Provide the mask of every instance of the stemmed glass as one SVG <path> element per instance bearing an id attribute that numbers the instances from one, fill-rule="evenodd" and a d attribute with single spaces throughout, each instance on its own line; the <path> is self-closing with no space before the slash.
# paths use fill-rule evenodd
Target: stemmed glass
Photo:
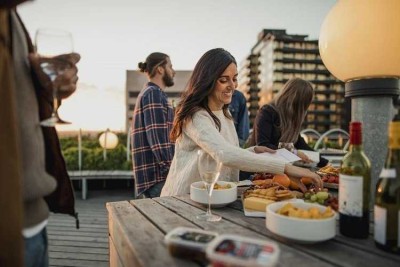
<path id="1" fill-rule="evenodd" d="M 222 165 L 221 159 L 224 153 L 221 150 L 217 152 L 215 156 L 213 157 L 206 152 L 200 149 L 198 152 L 198 167 L 202 181 L 203 181 L 208 193 L 208 206 L 206 214 L 201 214 L 196 217 L 197 219 L 215 222 L 221 220 L 221 216 L 212 214 L 211 211 L 211 198 L 215 183 L 216 183 L 219 177 Z"/>
<path id="2" fill-rule="evenodd" d="M 53 29 L 40 29 L 36 31 L 35 40 L 36 52 L 43 58 L 40 65 L 44 73 L 48 75 L 52 83 L 53 91 L 53 110 L 50 118 L 46 119 L 40 123 L 42 126 L 49 127 L 53 127 L 57 124 L 71 124 L 61 119 L 58 114 L 59 102 L 58 92 L 59 88 L 55 86 L 54 82 L 58 75 L 62 74 L 66 70 L 72 66 L 66 61 L 57 56 L 64 54 L 68 54 L 73 52 L 73 41 L 71 33 L 63 30 Z"/>
<path id="3" fill-rule="evenodd" d="M 279 142 L 278 147 L 278 149 L 284 148 L 293 153 L 295 149 L 294 144 L 292 143 Z"/>

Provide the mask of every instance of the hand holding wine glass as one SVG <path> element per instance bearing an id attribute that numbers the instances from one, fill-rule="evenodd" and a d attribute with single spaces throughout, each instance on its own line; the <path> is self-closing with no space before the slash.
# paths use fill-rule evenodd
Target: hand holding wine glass
<path id="1" fill-rule="evenodd" d="M 77 71 L 76 64 L 80 58 L 79 54 L 73 53 L 72 35 L 68 32 L 61 30 L 43 29 L 39 29 L 36 34 L 35 39 L 37 54 L 30 55 L 30 60 L 33 68 L 39 75 L 39 79 L 46 88 L 51 87 L 53 102 L 53 111 L 51 117 L 41 122 L 41 126 L 54 127 L 57 123 L 66 124 L 70 123 L 60 119 L 57 112 L 61 99 L 67 97 L 75 91 L 76 87 L 77 77 L 76 75 Z"/>
<path id="2" fill-rule="evenodd" d="M 222 165 L 221 159 L 223 155 L 223 151 L 218 151 L 214 157 L 204 151 L 200 149 L 198 152 L 198 168 L 200 173 L 201 179 L 202 179 L 207 190 L 208 196 L 208 208 L 206 214 L 197 215 L 197 219 L 211 221 L 217 221 L 221 220 L 221 216 L 215 215 L 211 213 L 211 203 L 210 203 L 213 190 L 214 186 L 217 181 L 219 177 Z"/>
<path id="3" fill-rule="evenodd" d="M 285 142 L 279 142 L 278 147 L 278 149 L 284 148 L 293 153 L 293 152 L 295 149 L 294 144 L 291 142 L 287 143 Z"/>

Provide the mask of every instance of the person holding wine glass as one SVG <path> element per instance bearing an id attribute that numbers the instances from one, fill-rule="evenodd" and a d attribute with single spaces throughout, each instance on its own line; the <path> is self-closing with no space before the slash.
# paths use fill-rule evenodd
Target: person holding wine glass
<path id="1" fill-rule="evenodd" d="M 46 75 L 50 80 L 49 86 L 52 86 L 52 95 L 53 110 L 51 116 L 41 121 L 41 125 L 45 127 L 53 127 L 57 124 L 70 124 L 70 122 L 65 121 L 60 118 L 58 113 L 58 109 L 61 103 L 61 100 L 63 96 L 63 92 L 62 85 L 59 83 L 61 75 L 65 72 L 69 72 L 70 68 L 74 68 L 68 57 L 77 57 L 77 54 L 73 54 L 73 45 L 72 34 L 68 31 L 57 29 L 49 29 L 43 28 L 37 30 L 35 37 L 35 42 L 36 52 L 40 57 L 40 63 L 38 64 Z"/>
<path id="2" fill-rule="evenodd" d="M 306 163 L 312 162 L 305 154 L 297 150 L 313 150 L 300 135 L 301 128 L 308 109 L 314 97 L 314 91 L 312 86 L 309 82 L 299 78 L 293 78 L 286 82 L 284 86 L 270 104 L 265 105 L 258 110 L 255 120 L 252 139 L 254 140 L 254 145 L 266 146 L 272 149 L 285 148 L 297 155 Z M 328 165 L 328 160 L 320 156 L 320 160 L 317 164 L 318 168 Z"/>
<path id="3" fill-rule="evenodd" d="M 239 170 L 258 172 L 267 172 L 280 174 L 285 173 L 296 183 L 300 184 L 300 178 L 304 176 L 312 178 L 317 187 L 322 187 L 322 182 L 319 176 L 307 169 L 301 168 L 286 164 L 282 161 L 256 153 L 269 152 L 273 153 L 273 150 L 262 146 L 251 147 L 246 150 L 239 147 L 239 143 L 232 118 L 227 107 L 231 101 L 233 92 L 237 86 L 237 78 L 238 74 L 236 60 L 229 52 L 221 48 L 216 48 L 205 53 L 196 64 L 186 88 L 182 94 L 180 102 L 177 107 L 170 139 L 175 140 L 175 153 L 165 185 L 160 196 L 181 195 L 189 193 L 191 183 L 201 180 L 197 159 L 197 151 L 202 149 L 216 160 L 222 162 L 222 166 L 219 179 L 237 182 L 239 177 Z M 218 151 L 223 151 L 220 157 Z"/>
<path id="4" fill-rule="evenodd" d="M 69 68 L 52 79 L 44 73 L 41 64 L 50 58 L 44 58 L 35 53 L 33 45 L 21 20 L 15 10 L 15 5 L 22 1 L 0 1 L 0 15 L 4 15 L 8 18 L 4 24 L 0 25 L 0 40 L 11 40 L 6 48 L 6 52 L 11 60 L 4 62 L 10 68 L 1 68 L 1 77 L 7 77 L 10 86 L 3 87 L 13 99 L 9 106 L 9 120 L 13 121 L 16 127 L 13 134 L 2 140 L 3 143 L 9 143 L 16 142 L 17 151 L 12 151 L 20 156 L 15 158 L 16 164 L 7 168 L 16 168 L 18 175 L 6 178 L 10 180 L 20 179 L 21 188 L 15 191 L 22 191 L 22 210 L 23 216 L 22 229 L 17 229 L 21 234 L 24 244 L 24 266 L 41 267 L 48 267 L 48 256 L 46 228 L 49 212 L 70 214 L 77 219 L 77 214 L 74 207 L 74 196 L 71 184 L 61 152 L 57 133 L 54 127 L 40 127 L 40 121 L 50 117 L 53 109 L 53 88 L 57 86 L 60 98 L 66 98 L 75 91 L 78 78 L 76 64 L 80 58 L 79 54 L 74 53 L 62 55 L 58 58 L 68 62 Z M 10 156 L 11 150 L 6 153 L 0 153 L 0 163 Z M 19 225 L 7 225 L 10 231 Z M 10 199 L 10 206 L 16 199 Z M 12 214 L 5 214 L 5 216 L 12 216 Z"/>

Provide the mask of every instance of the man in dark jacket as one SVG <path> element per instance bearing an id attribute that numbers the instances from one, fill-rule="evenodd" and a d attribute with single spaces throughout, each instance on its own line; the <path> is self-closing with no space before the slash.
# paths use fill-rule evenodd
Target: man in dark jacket
<path id="1" fill-rule="evenodd" d="M 24 256 L 25 266 L 48 266 L 47 238 L 46 229 L 49 211 L 65 213 L 76 216 L 74 205 L 74 197 L 71 185 L 61 152 L 59 142 L 55 128 L 41 127 L 39 121 L 51 117 L 53 96 L 52 91 L 53 85 L 60 89 L 60 98 L 68 97 L 75 91 L 78 78 L 76 64 L 81 57 L 74 53 L 60 56 L 61 60 L 67 61 L 71 67 L 58 76 L 53 84 L 40 68 L 42 58 L 33 52 L 33 45 L 22 22 L 13 8 L 22 1 L 0 0 L 0 14 L 7 24 L 1 33 L 1 38 L 4 42 L 3 50 L 10 60 L 7 76 L 11 79 L 9 85 L 3 90 L 10 90 L 10 94 L 14 96 L 15 105 L 10 107 L 15 109 L 10 112 L 16 115 L 13 119 L 16 126 L 16 142 L 19 149 L 20 161 L 18 174 L 21 178 L 23 211 L 22 232 L 24 240 Z M 0 154 L 0 161 L 8 155 Z M 7 177 L 12 180 L 20 177 Z M 2 72 L 1 77 L 5 77 Z"/>

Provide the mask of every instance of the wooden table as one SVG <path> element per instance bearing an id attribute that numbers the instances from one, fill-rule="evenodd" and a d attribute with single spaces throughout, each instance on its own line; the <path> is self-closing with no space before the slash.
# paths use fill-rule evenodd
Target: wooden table
<path id="1" fill-rule="evenodd" d="M 310 245 L 304 245 L 279 239 L 266 229 L 264 218 L 245 217 L 242 208 L 241 202 L 237 201 L 226 207 L 218 209 L 214 209 L 214 213 L 221 215 L 223 219 L 218 223 L 196 221 L 195 216 L 205 211 L 204 207 L 190 200 L 188 196 L 180 196 L 176 197 L 166 197 L 107 203 L 109 222 L 110 261 L 110 267 L 144 266 L 148 267 L 157 266 L 167 267 L 178 266 L 199 266 L 198 263 L 172 257 L 163 241 L 165 234 L 178 226 L 194 227 L 222 233 L 236 234 L 268 240 L 275 240 L 279 244 L 281 252 L 278 266 L 316 267 L 331 266 L 386 266 L 400 267 L 400 256 L 384 252 L 375 247 L 372 237 L 365 240 L 351 239 L 338 235 L 333 239 L 326 242 Z"/>

